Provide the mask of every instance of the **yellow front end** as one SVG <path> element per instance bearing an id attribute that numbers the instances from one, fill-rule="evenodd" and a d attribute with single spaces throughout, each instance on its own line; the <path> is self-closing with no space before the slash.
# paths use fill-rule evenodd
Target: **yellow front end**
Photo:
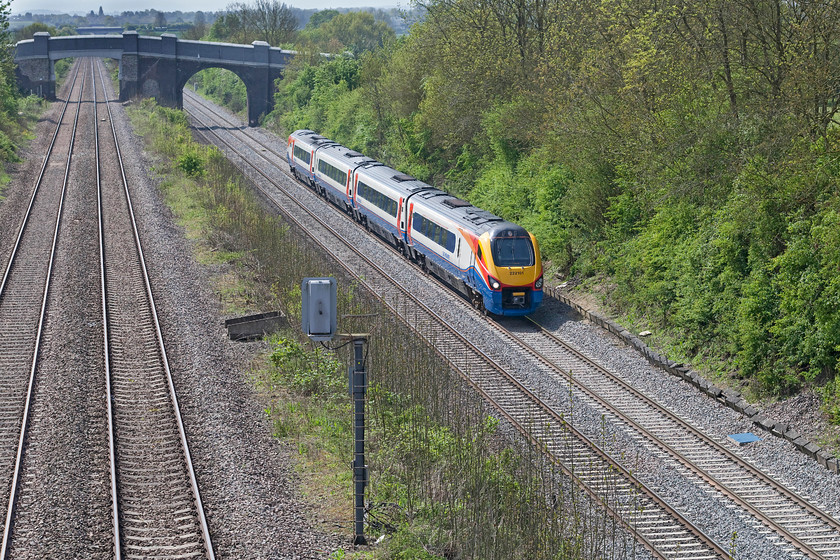
<path id="1" fill-rule="evenodd" d="M 528 234 L 533 247 L 534 257 L 534 264 L 530 266 L 500 266 L 496 265 L 492 257 L 492 250 L 489 234 L 485 233 L 480 237 L 479 242 L 482 249 L 482 253 L 485 257 L 484 261 L 488 273 L 499 281 L 503 287 L 509 287 L 520 286 L 534 289 L 534 284 L 543 274 L 541 259 L 538 242 L 532 234 Z"/>
<path id="2" fill-rule="evenodd" d="M 500 245 L 494 253 L 494 242 L 498 242 L 500 238 L 492 239 L 488 233 L 483 234 L 479 239 L 482 267 L 486 272 L 485 282 L 490 291 L 484 293 L 484 305 L 490 312 L 500 315 L 523 315 L 531 313 L 541 304 L 543 297 L 543 272 L 538 243 L 535 237 L 528 232 L 528 237 L 520 237 L 515 241 L 511 239 L 502 240 L 510 245 L 518 242 L 520 250 L 516 254 L 512 253 L 506 255 Z M 528 258 L 523 258 L 524 252 L 521 248 L 529 246 Z M 525 242 L 526 238 L 530 243 Z"/>

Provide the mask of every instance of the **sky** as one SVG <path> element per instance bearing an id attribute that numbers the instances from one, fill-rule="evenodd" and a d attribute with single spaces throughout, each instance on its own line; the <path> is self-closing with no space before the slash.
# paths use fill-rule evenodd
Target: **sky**
<path id="1" fill-rule="evenodd" d="M 81 15 L 87 14 L 92 10 L 98 13 L 99 7 L 103 8 L 105 14 L 116 15 L 124 11 L 141 11 L 147 9 L 154 9 L 162 11 L 177 11 L 190 12 L 199 10 L 206 11 L 220 11 L 233 2 L 233 0 L 180 0 L 176 2 L 167 2 L 163 0 L 150 0 L 142 4 L 134 0 L 92 0 L 91 5 L 87 6 L 73 1 L 71 9 L 66 0 L 11 0 L 11 14 L 22 14 L 28 12 L 46 11 L 60 13 L 77 13 Z M 303 9 L 312 9 L 374 7 L 380 8 L 401 6 L 405 7 L 410 3 L 406 0 L 284 0 L 288 5 Z"/>

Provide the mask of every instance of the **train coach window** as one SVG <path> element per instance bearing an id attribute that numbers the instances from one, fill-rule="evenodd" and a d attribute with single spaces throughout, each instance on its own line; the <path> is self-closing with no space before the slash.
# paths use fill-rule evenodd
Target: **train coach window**
<path id="1" fill-rule="evenodd" d="M 534 263 L 534 253 L 532 244 L 530 238 L 520 237 L 499 237 L 492 240 L 492 249 L 493 257 L 496 266 L 503 266 L 507 267 L 516 266 L 532 266 Z"/>
<path id="2" fill-rule="evenodd" d="M 326 175 L 338 183 L 344 185 L 346 178 L 344 172 L 329 164 L 323 160 L 318 160 L 318 171 Z"/>
<path id="3" fill-rule="evenodd" d="M 294 157 L 305 162 L 308 166 L 311 160 L 311 153 L 308 151 L 303 149 L 296 145 L 294 147 Z"/>
<path id="4" fill-rule="evenodd" d="M 455 248 L 455 235 L 435 222 L 426 218 L 419 214 L 415 213 L 413 220 L 413 229 L 441 246 L 446 248 L 449 252 L 453 252 Z"/>
<path id="5" fill-rule="evenodd" d="M 373 204 L 385 212 L 394 217 L 397 217 L 397 202 L 386 195 L 374 189 L 363 182 L 360 181 L 357 186 L 357 195 Z"/>
<path id="6" fill-rule="evenodd" d="M 455 246 L 455 234 L 443 228 L 440 239 L 439 244 L 446 248 L 450 252 L 454 252 Z"/>

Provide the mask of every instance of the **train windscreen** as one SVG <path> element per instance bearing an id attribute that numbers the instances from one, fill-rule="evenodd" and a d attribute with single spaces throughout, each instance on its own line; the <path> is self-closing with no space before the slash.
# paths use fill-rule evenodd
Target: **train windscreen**
<path id="1" fill-rule="evenodd" d="M 505 237 L 498 237 L 492 240 L 492 248 L 494 261 L 496 266 L 509 267 L 521 267 L 534 265 L 534 250 L 530 238 L 524 237 L 507 236 Z"/>

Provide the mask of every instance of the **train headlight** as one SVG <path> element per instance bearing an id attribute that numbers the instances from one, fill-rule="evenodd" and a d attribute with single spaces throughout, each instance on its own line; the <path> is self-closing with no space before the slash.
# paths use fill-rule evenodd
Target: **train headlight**
<path id="1" fill-rule="evenodd" d="M 497 279 L 493 277 L 488 275 L 488 278 L 490 286 L 493 290 L 498 290 L 502 287 L 500 283 Z"/>
<path id="2" fill-rule="evenodd" d="M 543 285 L 543 276 L 540 276 L 537 280 L 534 285 L 535 289 L 542 289 Z"/>

